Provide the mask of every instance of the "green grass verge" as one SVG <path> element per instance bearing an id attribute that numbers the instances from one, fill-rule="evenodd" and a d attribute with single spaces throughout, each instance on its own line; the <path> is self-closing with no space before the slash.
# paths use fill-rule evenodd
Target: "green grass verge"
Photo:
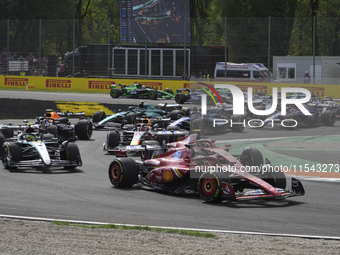
<path id="1" fill-rule="evenodd" d="M 135 230 L 142 230 L 156 232 L 174 233 L 189 236 L 208 238 L 217 238 L 219 237 L 215 234 L 207 232 L 203 232 L 191 230 L 172 229 L 158 228 L 146 226 L 128 226 L 124 225 L 106 224 L 100 225 L 76 224 L 68 222 L 54 221 L 51 223 L 54 224 L 61 226 L 79 227 L 83 228 L 94 229 L 114 229 Z"/>

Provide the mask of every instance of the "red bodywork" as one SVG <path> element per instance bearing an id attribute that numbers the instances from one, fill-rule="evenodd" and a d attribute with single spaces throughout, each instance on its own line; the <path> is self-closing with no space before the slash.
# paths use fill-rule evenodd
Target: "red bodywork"
<path id="1" fill-rule="evenodd" d="M 217 148 L 214 140 L 196 140 L 197 136 L 195 133 L 191 135 L 183 138 L 177 142 L 172 143 L 170 149 L 165 153 L 157 156 L 152 159 L 143 161 L 143 166 L 150 168 L 154 168 L 146 175 L 145 179 L 149 182 L 155 184 L 163 184 L 173 182 L 186 177 L 199 166 L 221 166 L 230 167 L 224 172 L 227 172 L 231 180 L 241 180 L 250 183 L 258 189 L 251 192 L 240 194 L 236 194 L 231 184 L 222 181 L 222 191 L 223 197 L 234 200 L 251 199 L 270 198 L 283 199 L 292 196 L 303 195 L 304 191 L 300 193 L 287 191 L 282 189 L 278 189 L 274 187 L 267 182 L 251 174 L 251 170 L 242 165 L 240 161 L 229 152 L 229 146 Z M 191 155 L 193 150 L 203 150 L 209 155 L 194 157 Z M 298 180 L 292 179 L 297 182 L 302 186 Z"/>

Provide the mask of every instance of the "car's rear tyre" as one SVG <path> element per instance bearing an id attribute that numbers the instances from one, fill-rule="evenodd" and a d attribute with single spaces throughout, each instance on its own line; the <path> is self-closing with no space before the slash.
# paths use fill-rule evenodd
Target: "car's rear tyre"
<path id="1" fill-rule="evenodd" d="M 157 100 L 158 96 L 158 91 L 156 90 L 152 89 L 150 90 L 149 90 L 148 94 L 148 98 L 152 100 Z"/>
<path id="2" fill-rule="evenodd" d="M 174 94 L 172 89 L 167 88 L 163 91 L 166 92 L 172 95 Z"/>
<path id="3" fill-rule="evenodd" d="M 291 130 L 296 129 L 298 125 L 299 121 L 299 116 L 297 114 L 293 113 L 290 113 L 285 116 L 285 127 Z"/>
<path id="4" fill-rule="evenodd" d="M 118 131 L 109 131 L 107 134 L 107 144 L 108 148 L 114 148 L 119 145 L 120 141 L 120 135 Z"/>
<path id="5" fill-rule="evenodd" d="M 286 179 L 285 175 L 282 171 L 281 169 L 266 169 L 266 171 L 261 171 L 261 172 L 258 177 L 267 182 L 274 187 L 284 189 L 286 188 Z"/>
<path id="6" fill-rule="evenodd" d="M 121 95 L 121 91 L 119 89 L 115 88 L 113 88 L 112 90 L 111 88 L 110 95 L 112 98 L 119 98 Z"/>
<path id="7" fill-rule="evenodd" d="M 97 123 L 101 121 L 106 118 L 106 114 L 105 111 L 101 110 L 96 112 L 95 112 L 92 119 L 93 123 Z"/>
<path id="8" fill-rule="evenodd" d="M 89 120 L 81 120 L 76 124 L 75 128 L 75 132 L 79 139 L 83 140 L 87 140 L 91 138 L 92 136 L 93 130 L 93 126 L 91 121 Z"/>
<path id="9" fill-rule="evenodd" d="M 125 119 L 128 125 L 129 124 L 136 124 L 137 118 L 138 115 L 136 113 L 132 112 L 131 113 L 127 113 L 125 117 Z"/>
<path id="10" fill-rule="evenodd" d="M 113 161 L 110 164 L 108 171 L 109 178 L 112 185 L 116 187 L 130 187 L 134 185 L 138 180 L 138 168 L 134 160 L 130 158 L 118 158 Z"/>
<path id="11" fill-rule="evenodd" d="M 2 154 L 2 146 L 5 141 L 6 137 L 0 132 L 0 158 Z"/>
<path id="12" fill-rule="evenodd" d="M 327 110 L 321 114 L 321 123 L 326 126 L 334 126 L 334 125 L 336 121 L 336 112 L 331 110 Z"/>
<path id="13" fill-rule="evenodd" d="M 14 166 L 11 166 L 10 161 L 16 162 L 22 160 L 22 156 L 21 147 L 13 142 L 7 142 L 3 144 L 2 149 L 1 158 L 3 166 L 7 169 L 15 169 L 18 167 Z"/>
<path id="14" fill-rule="evenodd" d="M 172 121 L 173 120 L 177 120 L 182 117 L 185 113 L 181 110 L 174 110 L 172 111 L 171 111 L 169 115 Z"/>
<path id="15" fill-rule="evenodd" d="M 176 103 L 180 104 L 184 104 L 188 99 L 189 98 L 188 95 L 181 93 L 177 93 L 175 97 L 175 99 Z"/>
<path id="16" fill-rule="evenodd" d="M 223 201 L 222 200 L 222 182 L 227 182 L 225 183 L 231 184 L 230 176 L 226 173 L 218 172 L 206 172 L 201 175 L 198 181 L 198 191 L 201 198 L 207 202 L 215 203 Z"/>
<path id="17" fill-rule="evenodd" d="M 240 162 L 245 166 L 255 166 L 259 167 L 262 166 L 264 161 L 262 153 L 257 149 L 246 147 L 243 151 L 240 157 Z"/>
<path id="18" fill-rule="evenodd" d="M 231 130 L 234 132 L 243 132 L 245 127 L 245 120 L 245 116 L 243 115 L 233 115 L 231 118 L 232 123 Z M 244 124 L 233 124 L 235 123 L 244 123 Z"/>
<path id="19" fill-rule="evenodd" d="M 197 118 L 198 119 L 194 119 L 191 124 L 191 131 L 192 133 L 196 133 L 200 135 L 201 136 L 203 136 L 204 135 L 206 130 L 205 125 L 205 123 L 203 119 Z"/>
<path id="20" fill-rule="evenodd" d="M 61 151 L 61 155 L 60 155 L 62 160 L 66 160 L 74 162 L 77 164 L 81 163 L 81 158 L 78 146 L 74 143 L 67 143 L 63 145 L 63 150 Z M 64 166 L 65 169 L 73 169 L 77 167 L 77 165 L 74 165 L 70 166 Z"/>
<path id="21" fill-rule="evenodd" d="M 58 136 L 58 130 L 57 126 L 53 125 L 49 126 L 46 128 L 46 133 L 52 134 L 55 138 L 56 137 Z"/>
<path id="22" fill-rule="evenodd" d="M 0 134 L 2 133 L 3 134 L 5 138 L 10 138 L 14 136 L 14 130 L 10 129 L 3 128 L 5 129 L 1 129 Z"/>

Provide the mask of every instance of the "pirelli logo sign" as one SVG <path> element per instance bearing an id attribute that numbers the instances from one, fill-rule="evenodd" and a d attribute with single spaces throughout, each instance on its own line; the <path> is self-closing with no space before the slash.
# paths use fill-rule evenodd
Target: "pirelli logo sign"
<path id="1" fill-rule="evenodd" d="M 27 79 L 29 78 L 5 78 L 5 86 L 11 86 L 26 87 L 26 84 L 27 86 L 29 80 Z"/>
<path id="2" fill-rule="evenodd" d="M 115 84 L 115 82 L 109 81 L 96 81 L 90 80 L 88 84 L 88 88 L 91 90 L 103 90 L 101 89 L 110 90 L 111 88 L 111 84 Z"/>
<path id="3" fill-rule="evenodd" d="M 46 88 L 53 88 L 70 89 L 71 87 L 71 80 L 61 79 L 46 79 Z"/>

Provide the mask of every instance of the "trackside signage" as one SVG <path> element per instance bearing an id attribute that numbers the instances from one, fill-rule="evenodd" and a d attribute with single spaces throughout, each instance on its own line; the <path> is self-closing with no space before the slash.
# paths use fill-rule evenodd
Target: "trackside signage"
<path id="1" fill-rule="evenodd" d="M 71 80 L 57 79 L 46 79 L 46 88 L 53 88 L 70 89 L 71 87 Z"/>
<path id="2" fill-rule="evenodd" d="M 26 78 L 5 78 L 5 86 L 13 86 L 26 87 L 26 86 L 28 83 L 28 79 Z"/>

